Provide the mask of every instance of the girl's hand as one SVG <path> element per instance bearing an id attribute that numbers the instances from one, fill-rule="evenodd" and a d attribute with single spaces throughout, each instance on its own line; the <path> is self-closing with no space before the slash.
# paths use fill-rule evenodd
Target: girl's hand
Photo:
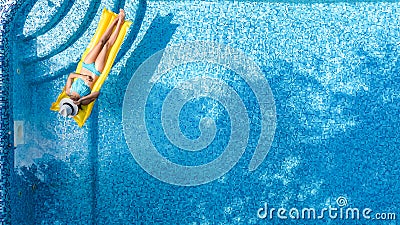
<path id="1" fill-rule="evenodd" d="M 76 104 L 78 107 L 81 103 L 81 101 L 79 100 L 75 101 L 73 101 L 75 105 Z"/>

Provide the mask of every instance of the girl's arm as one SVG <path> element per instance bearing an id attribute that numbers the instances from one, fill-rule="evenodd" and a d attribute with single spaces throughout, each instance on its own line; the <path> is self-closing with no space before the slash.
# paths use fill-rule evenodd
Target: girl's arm
<path id="1" fill-rule="evenodd" d="M 79 75 L 74 73 L 70 73 L 70 74 L 67 79 L 66 86 L 65 84 L 65 89 L 68 96 L 70 93 L 70 89 L 73 82 L 75 78 L 79 77 Z"/>
<path id="2" fill-rule="evenodd" d="M 83 104 L 81 105 L 86 105 L 90 103 L 96 99 L 98 97 L 99 93 L 100 92 L 96 91 L 88 95 L 81 98 L 78 101 L 74 102 L 74 103 L 78 105 Z"/>

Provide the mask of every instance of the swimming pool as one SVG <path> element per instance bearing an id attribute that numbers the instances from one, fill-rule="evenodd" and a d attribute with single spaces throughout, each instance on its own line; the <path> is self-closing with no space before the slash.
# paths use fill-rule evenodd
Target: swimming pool
<path id="1" fill-rule="evenodd" d="M 400 64 L 398 60 L 400 33 L 400 2 L 330 2 L 242 1 L 129 1 L 101 0 L 93 1 L 31 0 L 27 1 L 2 1 L 2 33 L 0 45 L 1 75 L 0 100 L 2 116 L 1 125 L 1 219 L 4 224 L 313 224 L 397 224 L 400 202 L 398 178 L 400 174 L 399 137 Z M 73 71 L 96 28 L 103 7 L 115 10 L 125 8 L 128 18 L 134 21 L 89 120 L 81 129 L 70 119 L 64 119 L 48 109 L 64 86 L 67 75 Z M 359 218 L 345 218 L 357 214 L 355 209 L 360 211 Z"/>

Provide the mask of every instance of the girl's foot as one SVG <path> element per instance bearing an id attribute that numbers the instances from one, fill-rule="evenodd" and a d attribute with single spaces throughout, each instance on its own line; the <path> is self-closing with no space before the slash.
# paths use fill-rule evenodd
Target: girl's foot
<path id="1" fill-rule="evenodd" d="M 120 13 L 118 15 L 119 19 L 123 21 L 124 21 L 125 17 L 125 11 L 122 9 L 120 9 Z"/>

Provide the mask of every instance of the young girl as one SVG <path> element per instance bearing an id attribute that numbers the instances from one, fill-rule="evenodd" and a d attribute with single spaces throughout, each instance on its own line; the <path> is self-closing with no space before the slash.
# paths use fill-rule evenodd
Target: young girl
<path id="1" fill-rule="evenodd" d="M 98 91 L 91 93 L 91 91 L 95 83 L 98 79 L 102 72 L 106 63 L 109 51 L 115 42 L 118 36 L 120 30 L 124 22 L 125 18 L 125 12 L 121 8 L 117 18 L 114 19 L 110 25 L 106 30 L 102 36 L 99 41 L 92 50 L 88 53 L 83 62 L 82 67 L 80 74 L 76 73 L 71 73 L 68 77 L 65 88 L 66 93 L 70 98 L 77 105 L 86 105 L 93 101 L 98 97 L 99 93 Z"/>

